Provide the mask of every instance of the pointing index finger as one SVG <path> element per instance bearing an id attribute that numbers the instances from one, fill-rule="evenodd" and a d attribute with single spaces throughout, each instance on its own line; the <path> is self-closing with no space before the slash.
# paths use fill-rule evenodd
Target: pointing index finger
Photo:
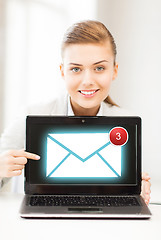
<path id="1" fill-rule="evenodd" d="M 40 156 L 36 154 L 28 152 L 25 152 L 24 150 L 24 155 L 27 159 L 38 160 L 40 159 Z"/>
<path id="2" fill-rule="evenodd" d="M 21 150 L 11 150 L 7 153 L 10 155 L 14 157 L 24 157 L 28 159 L 37 160 L 41 159 L 40 158 L 40 156 L 36 154 L 28 152 L 23 149 Z"/>

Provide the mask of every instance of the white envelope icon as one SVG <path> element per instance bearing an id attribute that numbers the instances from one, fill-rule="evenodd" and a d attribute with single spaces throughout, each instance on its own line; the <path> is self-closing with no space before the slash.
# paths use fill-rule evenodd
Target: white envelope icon
<path id="1" fill-rule="evenodd" d="M 47 134 L 47 149 L 46 176 L 49 177 L 111 177 L 121 177 L 121 146 L 115 146 L 110 143 L 109 138 L 109 133 L 66 133 L 64 134 L 60 133 Z"/>

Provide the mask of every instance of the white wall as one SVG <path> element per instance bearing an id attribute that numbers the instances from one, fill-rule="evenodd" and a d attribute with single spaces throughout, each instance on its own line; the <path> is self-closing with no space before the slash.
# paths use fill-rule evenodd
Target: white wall
<path id="1" fill-rule="evenodd" d="M 4 111 L 3 104 L 3 96 L 4 98 L 3 88 L 4 68 L 4 62 L 5 46 L 5 28 L 4 23 L 5 25 L 4 21 L 5 23 L 4 17 L 5 19 L 4 13 L 5 9 L 5 5 L 4 1 L 2 1 L 0 0 L 0 115 L 1 117 L 2 116 L 4 112 L 3 109 Z M 0 134 L 3 128 L 3 120 L 0 116 L 0 132 Z"/>
<path id="2" fill-rule="evenodd" d="M 120 105 L 128 109 L 133 111 L 142 117 L 143 121 L 143 169 L 150 174 L 153 182 L 161 182 L 161 130 L 160 126 L 161 120 L 161 81 L 160 77 L 161 61 L 161 0 L 98 0 L 98 20 L 104 22 L 113 35 L 116 41 L 118 53 L 119 73 L 117 78 L 113 84 L 111 91 L 112 98 Z"/>

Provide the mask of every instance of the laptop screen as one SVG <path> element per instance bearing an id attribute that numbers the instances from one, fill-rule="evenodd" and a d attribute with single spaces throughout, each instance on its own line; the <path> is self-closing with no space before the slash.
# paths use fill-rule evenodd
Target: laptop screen
<path id="1" fill-rule="evenodd" d="M 53 186 L 61 187 L 62 186 L 75 186 L 79 188 L 79 186 L 121 186 L 138 186 L 138 171 L 140 168 L 140 140 L 141 136 L 140 125 L 140 118 L 128 117 L 53 117 L 27 116 L 26 141 L 26 150 L 40 155 L 41 159 L 38 161 L 29 160 L 26 169 L 26 177 L 27 181 L 30 185 Z"/>

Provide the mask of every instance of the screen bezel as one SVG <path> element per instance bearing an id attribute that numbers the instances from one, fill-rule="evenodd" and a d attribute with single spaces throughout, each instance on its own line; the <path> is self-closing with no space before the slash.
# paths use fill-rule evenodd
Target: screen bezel
<path id="1" fill-rule="evenodd" d="M 41 124 L 46 125 L 53 124 L 57 124 L 61 122 L 61 124 L 86 124 L 117 124 L 115 125 L 128 124 L 135 125 L 137 128 L 137 153 L 136 174 L 137 184 L 135 185 L 105 185 L 85 185 L 81 186 L 75 185 L 67 185 L 45 184 L 32 184 L 30 180 L 30 173 L 31 161 L 29 160 L 25 168 L 25 193 L 28 194 L 87 194 L 92 194 L 99 195 L 114 194 L 112 195 L 121 194 L 140 194 L 141 190 L 141 117 L 135 117 L 129 116 L 123 117 L 117 116 L 113 117 L 99 116 L 93 117 L 89 116 L 85 117 L 67 116 L 30 116 L 32 115 L 26 117 L 26 151 L 30 152 L 31 147 L 30 140 L 32 138 L 32 134 L 30 130 L 32 124 Z"/>

